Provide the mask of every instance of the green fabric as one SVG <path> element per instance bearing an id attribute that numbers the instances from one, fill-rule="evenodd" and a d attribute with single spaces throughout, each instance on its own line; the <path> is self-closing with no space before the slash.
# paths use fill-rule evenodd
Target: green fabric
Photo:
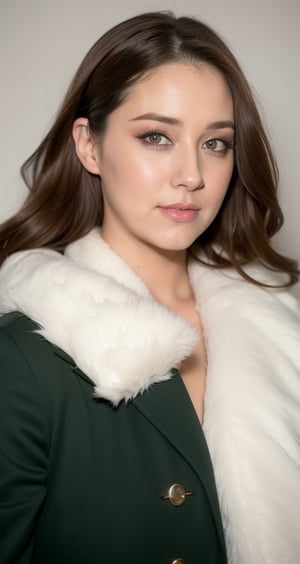
<path id="1" fill-rule="evenodd" d="M 73 366 L 72 359 L 34 332 L 36 326 L 26 317 L 16 313 L 0 318 L 0 564 L 115 564 L 119 561 L 130 564 L 169 564 L 176 558 L 184 558 L 187 564 L 222 564 L 226 562 L 223 534 L 211 463 L 202 430 L 178 372 L 169 381 L 156 385 L 132 401 L 114 408 L 105 400 L 96 399 L 89 379 Z M 161 498 L 170 485 L 177 482 L 193 493 L 180 508 Z"/>

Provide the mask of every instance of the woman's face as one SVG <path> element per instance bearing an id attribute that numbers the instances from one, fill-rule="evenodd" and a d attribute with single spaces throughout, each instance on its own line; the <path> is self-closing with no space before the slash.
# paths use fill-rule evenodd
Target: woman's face
<path id="1" fill-rule="evenodd" d="M 101 177 L 104 203 L 104 219 L 101 236 L 117 251 L 127 248 L 133 251 L 146 246 L 166 251 L 181 251 L 187 249 L 209 226 L 219 211 L 230 181 L 234 164 L 233 144 L 234 140 L 233 105 L 230 91 L 222 75 L 216 70 L 204 64 L 198 67 L 182 63 L 173 63 L 159 67 L 156 71 L 134 85 L 124 103 L 110 114 L 105 132 L 95 152 L 97 171 Z"/>

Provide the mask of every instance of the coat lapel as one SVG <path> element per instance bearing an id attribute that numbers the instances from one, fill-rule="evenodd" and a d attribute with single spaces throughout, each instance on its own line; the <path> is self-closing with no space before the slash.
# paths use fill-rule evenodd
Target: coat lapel
<path id="1" fill-rule="evenodd" d="M 61 349 L 55 348 L 54 353 L 55 357 L 56 356 L 65 362 L 69 367 L 71 372 L 79 376 L 88 383 L 93 386 L 95 385 L 91 378 L 90 378 L 77 367 L 71 357 Z"/>
<path id="2" fill-rule="evenodd" d="M 218 534 L 222 548 L 225 554 L 224 537 L 212 466 L 208 449 L 202 429 L 178 370 L 173 369 L 173 378 L 152 387 L 150 392 L 145 392 L 134 399 L 133 404 L 166 438 L 186 460 L 196 473 L 205 491 L 212 510 Z"/>

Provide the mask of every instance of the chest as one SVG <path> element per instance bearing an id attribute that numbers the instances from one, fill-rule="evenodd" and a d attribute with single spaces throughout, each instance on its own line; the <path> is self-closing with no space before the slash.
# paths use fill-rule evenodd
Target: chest
<path id="1" fill-rule="evenodd" d="M 204 485 L 199 476 L 178 450 L 173 442 L 166 439 L 167 430 L 153 424 L 143 410 L 142 399 L 113 408 L 108 402 L 93 398 L 92 387 L 81 378 L 72 375 L 76 383 L 67 405 L 61 405 L 56 413 L 56 430 L 53 435 L 49 457 L 49 473 L 47 479 L 47 494 L 41 513 L 36 538 L 34 563 L 42 561 L 46 563 L 71 561 L 75 564 L 85 561 L 113 564 L 126 556 L 125 561 L 149 563 L 156 562 L 170 562 L 183 555 L 190 564 L 198 563 L 200 554 L 206 555 L 204 561 L 224 562 L 213 511 Z M 180 506 L 175 506 L 166 496 L 171 485 L 176 483 L 182 484 L 186 491 L 192 492 Z M 208 453 L 203 442 L 203 450 L 199 443 L 199 458 L 206 466 Z M 168 384 L 171 397 L 174 390 L 171 382 L 163 384 L 166 398 Z M 178 409 L 178 426 L 184 424 Z M 171 402 L 167 409 L 175 409 Z"/>

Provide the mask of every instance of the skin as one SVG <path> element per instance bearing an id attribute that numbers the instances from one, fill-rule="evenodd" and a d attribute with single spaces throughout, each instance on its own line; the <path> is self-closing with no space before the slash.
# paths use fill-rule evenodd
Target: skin
<path id="1" fill-rule="evenodd" d="M 101 176 L 104 205 L 104 220 L 101 231 L 104 239 L 143 279 L 156 300 L 183 317 L 201 333 L 201 323 L 188 277 L 186 264 L 187 250 L 192 244 L 207 228 L 216 216 L 223 202 L 232 174 L 234 163 L 233 145 L 234 141 L 233 108 L 231 93 L 221 73 L 206 64 L 196 66 L 178 62 L 161 66 L 132 87 L 124 103 L 109 115 L 104 136 L 97 140 L 90 135 L 87 120 L 80 117 L 74 124 L 73 133 L 77 155 L 87 170 Z M 205 353 L 203 339 L 199 341 L 194 353 L 181 364 L 181 374 L 200 420 L 203 416 L 203 399 L 205 384 Z"/>

